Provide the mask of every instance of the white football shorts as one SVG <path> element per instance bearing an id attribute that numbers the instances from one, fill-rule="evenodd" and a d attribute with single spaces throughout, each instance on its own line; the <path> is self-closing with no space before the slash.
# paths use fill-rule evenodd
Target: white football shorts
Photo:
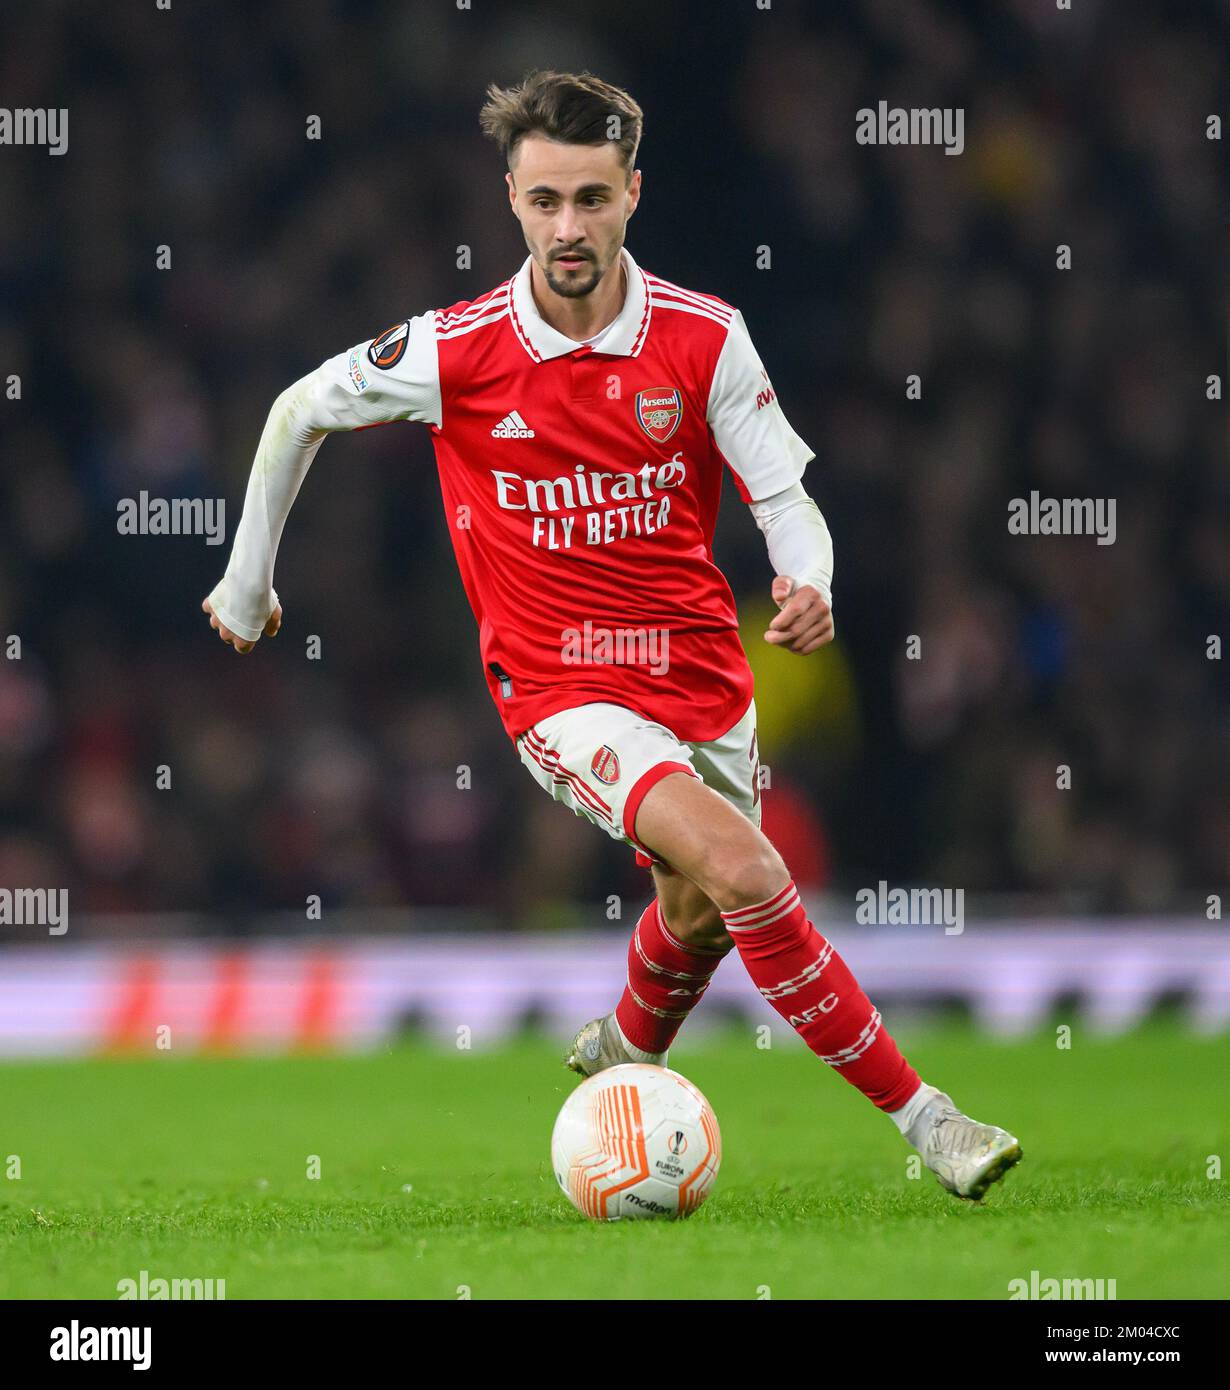
<path id="1" fill-rule="evenodd" d="M 588 703 L 548 716 L 527 729 L 515 742 L 522 761 L 538 782 L 554 798 L 637 851 L 637 864 L 665 866 L 635 836 L 636 813 L 646 793 L 660 778 L 672 772 L 690 773 L 719 793 L 759 828 L 762 819 L 754 699 L 738 722 L 722 736 L 709 742 L 684 742 L 663 725 L 614 703 Z"/>

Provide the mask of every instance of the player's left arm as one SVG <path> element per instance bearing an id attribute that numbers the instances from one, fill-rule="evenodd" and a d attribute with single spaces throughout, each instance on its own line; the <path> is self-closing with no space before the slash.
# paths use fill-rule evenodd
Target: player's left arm
<path id="1" fill-rule="evenodd" d="M 806 655 L 833 639 L 835 631 L 832 609 L 833 545 L 827 524 L 815 501 L 808 494 L 800 481 L 771 498 L 751 503 L 751 512 L 766 540 L 775 575 L 771 593 L 780 610 L 764 635 L 767 642 Z"/>
<path id="2" fill-rule="evenodd" d="M 765 538 L 774 574 L 772 596 L 780 610 L 765 634 L 765 641 L 805 655 L 832 640 L 835 630 L 832 612 L 833 546 L 826 520 L 800 480 L 813 452 L 789 425 L 739 311 L 735 311 L 715 369 L 708 409 L 708 421 L 718 448 L 726 460 L 738 490 Z"/>

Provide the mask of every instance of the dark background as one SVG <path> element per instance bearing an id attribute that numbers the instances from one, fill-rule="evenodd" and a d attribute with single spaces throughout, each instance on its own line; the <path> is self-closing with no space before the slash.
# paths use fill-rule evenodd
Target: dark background
<path id="1" fill-rule="evenodd" d="M 817 452 L 805 479 L 835 534 L 837 644 L 805 660 L 763 646 L 771 571 L 752 519 L 728 487 L 716 553 L 739 596 L 771 779 L 765 822 L 800 881 L 844 893 L 882 878 L 1022 896 L 1041 911 L 1204 911 L 1205 894 L 1225 891 L 1230 856 L 1230 745 L 1224 664 L 1205 659 L 1208 634 L 1230 637 L 1230 491 L 1223 402 L 1206 399 L 1206 377 L 1224 373 L 1224 143 L 1205 139 L 1206 116 L 1225 116 L 1226 5 L 889 2 L 570 5 L 413 3 L 109 4 L 76 2 L 7 9 L 0 21 L 0 102 L 69 108 L 69 153 L 0 146 L 0 378 L 21 375 L 21 400 L 0 400 L 0 636 L 21 635 L 22 659 L 0 661 L 0 885 L 68 887 L 75 912 L 209 912 L 229 932 L 318 892 L 329 907 L 458 905 L 510 926 L 544 925 L 579 901 L 650 891 L 627 851 L 548 801 L 522 769 L 484 690 L 474 625 L 453 566 L 427 430 L 406 424 L 325 441 L 287 527 L 275 582 L 287 610 L 283 634 L 240 660 L 211 634 L 198 606 L 224 569 L 258 435 L 275 395 L 325 358 L 409 315 L 478 295 L 513 273 L 526 251 L 506 204 L 502 162 L 476 125 L 485 87 L 542 67 L 592 71 L 629 89 L 646 110 L 643 203 L 628 229 L 628 248 L 648 270 L 741 307 L 791 423 Z M 855 112 L 879 102 L 965 108 L 965 152 L 856 144 Z M 116 502 L 144 489 L 157 497 L 226 496 L 228 541 L 117 535 Z M 1118 541 L 1008 535 L 1007 503 L 1029 493 L 1117 498 Z M 908 374 L 923 377 L 922 401 L 905 400 Z M 1072 790 L 1056 790 L 1056 765 L 1072 766 Z M 154 790 L 157 765 L 172 767 L 172 789 Z M 921 637 L 922 660 L 904 660 L 907 635 Z M 1073 269 L 1056 270 L 1058 244 L 1072 246 Z M 322 660 L 304 659 L 307 635 L 320 635 Z"/>

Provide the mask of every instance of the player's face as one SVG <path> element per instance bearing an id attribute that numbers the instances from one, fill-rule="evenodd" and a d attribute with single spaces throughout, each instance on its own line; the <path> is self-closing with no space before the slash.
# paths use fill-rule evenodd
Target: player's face
<path id="1" fill-rule="evenodd" d="M 616 145 L 609 143 L 597 146 L 558 143 L 539 136 L 527 136 L 517 148 L 512 172 L 506 176 L 513 210 L 520 221 L 528 248 L 551 290 L 567 299 L 590 295 L 617 260 L 624 241 L 625 225 L 639 201 L 641 174 L 637 170 L 628 184 Z"/>

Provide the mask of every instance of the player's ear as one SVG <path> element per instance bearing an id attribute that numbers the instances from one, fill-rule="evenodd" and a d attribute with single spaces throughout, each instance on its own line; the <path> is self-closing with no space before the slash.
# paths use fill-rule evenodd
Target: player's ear
<path id="1" fill-rule="evenodd" d="M 509 194 L 510 206 L 516 216 L 516 188 L 513 174 L 510 170 L 505 176 Z"/>
<path id="2" fill-rule="evenodd" d="M 641 172 L 639 169 L 634 172 L 627 189 L 628 207 L 629 218 L 635 211 L 640 199 L 642 178 Z"/>

